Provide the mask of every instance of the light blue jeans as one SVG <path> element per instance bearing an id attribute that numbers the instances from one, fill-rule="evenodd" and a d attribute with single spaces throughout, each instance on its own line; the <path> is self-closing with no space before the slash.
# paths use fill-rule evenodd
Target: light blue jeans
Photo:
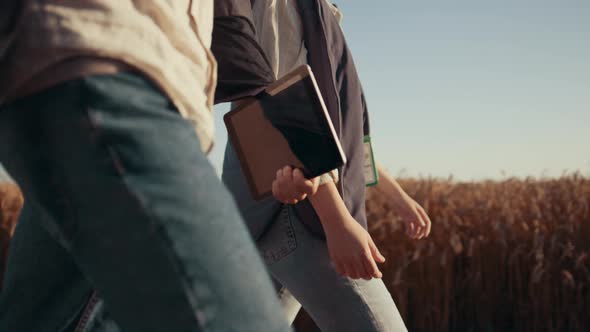
<path id="1" fill-rule="evenodd" d="M 272 275 L 288 321 L 292 322 L 302 305 L 323 332 L 402 332 L 407 330 L 391 296 L 381 279 L 363 280 L 355 280 L 338 275 L 331 262 L 326 242 L 312 235 L 297 218 L 290 207 L 284 207 L 268 230 L 256 243 Z"/>

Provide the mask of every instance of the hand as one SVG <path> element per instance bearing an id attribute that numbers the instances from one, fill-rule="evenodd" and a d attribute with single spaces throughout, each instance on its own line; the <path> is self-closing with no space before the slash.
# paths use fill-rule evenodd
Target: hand
<path id="1" fill-rule="evenodd" d="M 285 204 L 296 204 L 317 192 L 319 185 L 319 177 L 310 180 L 305 178 L 301 170 L 297 169 L 293 170 L 290 166 L 286 166 L 283 168 L 278 170 L 275 179 L 272 184 L 272 189 L 273 195 L 276 199 Z"/>
<path id="2" fill-rule="evenodd" d="M 421 239 L 428 236 L 431 230 L 431 221 L 421 205 L 405 194 L 403 198 L 394 204 L 396 212 L 401 218 L 405 225 L 406 233 L 409 237 L 416 239 Z"/>
<path id="3" fill-rule="evenodd" d="M 360 225 L 348 214 L 343 220 L 335 222 L 331 222 L 329 227 L 325 228 L 328 248 L 330 256 L 336 270 L 340 275 L 356 279 L 362 278 L 366 280 L 373 278 L 381 278 L 382 274 L 376 263 L 381 263 L 385 262 L 385 258 L 379 251 L 368 232 Z"/>

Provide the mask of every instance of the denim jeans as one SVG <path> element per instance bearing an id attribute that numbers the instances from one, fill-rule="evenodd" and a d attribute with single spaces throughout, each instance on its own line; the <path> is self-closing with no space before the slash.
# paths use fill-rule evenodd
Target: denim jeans
<path id="1" fill-rule="evenodd" d="M 4 106 L 0 110 L 0 161 L 23 189 L 26 201 L 25 210 L 17 228 L 10 252 L 5 287 L 0 295 L 0 331 L 83 331 L 96 296 L 104 300 L 104 309 L 113 320 L 113 324 L 102 331 L 289 331 L 264 266 L 229 194 L 222 185 L 204 153 L 192 126 L 180 116 L 168 99 L 149 81 L 132 72 L 114 75 L 92 76 L 68 82 Z"/>
<path id="2" fill-rule="evenodd" d="M 284 207 L 267 231 L 256 243 L 272 275 L 287 319 L 292 322 L 302 305 L 323 332 L 403 332 L 407 331 L 401 316 L 390 294 L 381 279 L 363 280 L 356 280 L 338 275 L 331 262 L 325 241 L 313 235 L 296 216 L 291 207 Z"/>
<path id="3" fill-rule="evenodd" d="M 250 194 L 236 154 L 230 143 L 226 147 L 222 178 L 236 199 L 239 207 L 273 278 L 287 321 L 292 322 L 302 305 L 323 332 L 401 332 L 407 330 L 392 298 L 381 279 L 365 280 L 355 280 L 339 276 L 331 262 L 326 242 L 313 234 L 296 215 L 294 208 L 285 206 L 271 197 L 256 202 Z"/>

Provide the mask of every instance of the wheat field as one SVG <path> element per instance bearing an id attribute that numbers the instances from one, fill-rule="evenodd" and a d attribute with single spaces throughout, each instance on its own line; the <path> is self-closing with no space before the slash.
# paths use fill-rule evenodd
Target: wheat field
<path id="1" fill-rule="evenodd" d="M 5 266 L 8 253 L 8 248 L 10 239 L 17 221 L 18 216 L 24 203 L 24 200 L 19 188 L 15 184 L 4 182 L 0 182 L 0 288 L 1 290 Z"/>
<path id="2" fill-rule="evenodd" d="M 401 223 L 377 187 L 369 190 L 367 200 L 370 231 L 380 249 L 388 259 L 382 267 L 385 282 L 395 301 L 409 330 L 414 332 L 477 331 L 526 332 L 531 331 L 590 331 L 590 180 L 578 174 L 570 174 L 557 179 L 508 179 L 501 181 L 461 183 L 448 179 L 401 180 L 402 187 L 428 211 L 433 223 L 433 231 L 428 239 L 416 241 L 405 238 Z M 295 323 L 298 332 L 318 331 L 307 315 L 302 313 Z"/>
<path id="3" fill-rule="evenodd" d="M 434 224 L 430 238 L 418 241 L 409 239 L 404 234 L 401 223 L 378 187 L 370 189 L 367 196 L 367 207 L 371 234 L 388 261 L 380 267 L 384 274 L 384 281 L 391 293 L 410 332 L 430 331 L 535 332 L 590 331 L 590 180 L 577 173 L 556 179 L 507 179 L 503 181 L 461 183 L 448 179 L 400 180 L 401 186 L 427 210 Z M 0 192 L 2 198 L 0 213 L 0 242 L 5 244 L 22 201 L 22 197 L 14 185 L 1 185 Z M 295 327 L 298 332 L 319 331 L 303 311 L 296 320 Z M 0 248 L 0 269 L 6 252 L 6 248 Z"/>

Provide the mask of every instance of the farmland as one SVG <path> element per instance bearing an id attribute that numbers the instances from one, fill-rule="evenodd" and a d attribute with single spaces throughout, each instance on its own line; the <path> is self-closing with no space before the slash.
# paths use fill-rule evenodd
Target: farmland
<path id="1" fill-rule="evenodd" d="M 370 189 L 367 196 L 367 207 L 371 233 L 381 251 L 388 259 L 381 267 L 386 285 L 390 291 L 410 331 L 503 331 L 535 332 L 590 331 L 590 180 L 576 173 L 556 179 L 509 179 L 494 181 L 461 183 L 448 179 L 404 179 L 399 182 L 428 212 L 433 222 L 433 230 L 430 237 L 419 241 L 411 240 L 404 235 L 402 224 L 378 187 Z M 0 243 L 5 245 L 22 198 L 14 185 L 0 185 L 0 192 L 4 198 L 0 215 Z M 302 313 L 295 323 L 298 332 L 317 331 L 310 319 Z"/>
<path id="2" fill-rule="evenodd" d="M 382 267 L 385 281 L 410 331 L 520 331 L 590 331 L 590 180 L 576 173 L 556 179 L 507 179 L 500 181 L 461 183 L 448 179 L 407 179 L 399 181 L 409 194 L 425 207 L 433 221 L 433 231 L 428 239 L 417 241 L 411 240 L 404 235 L 401 223 L 377 187 L 370 190 L 367 199 L 370 231 L 380 249 L 388 259 Z M 297 331 L 316 331 L 306 316 L 301 314 L 296 323 Z"/>

